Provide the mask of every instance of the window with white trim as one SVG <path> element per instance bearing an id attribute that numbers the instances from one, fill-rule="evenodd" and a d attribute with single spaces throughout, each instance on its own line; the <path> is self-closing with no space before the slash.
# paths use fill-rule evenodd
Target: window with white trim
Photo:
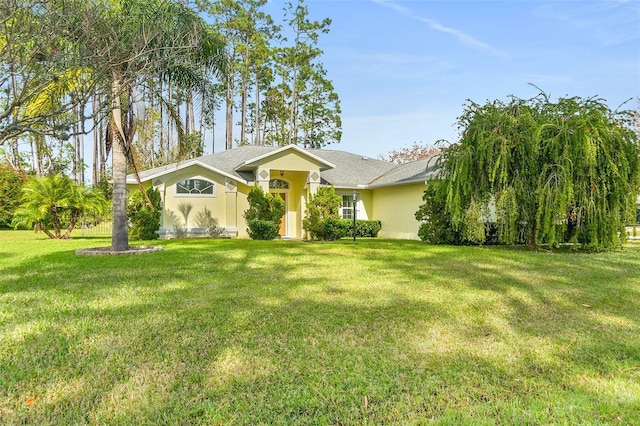
<path id="1" fill-rule="evenodd" d="M 289 189 L 289 183 L 281 179 L 271 179 L 269 185 L 270 189 Z"/>
<path id="2" fill-rule="evenodd" d="M 192 178 L 176 182 L 176 195 L 202 195 L 215 196 L 215 183 L 201 178 Z"/>
<path id="3" fill-rule="evenodd" d="M 343 219 L 352 219 L 353 217 L 353 195 L 342 195 L 342 205 L 341 209 L 340 214 Z"/>

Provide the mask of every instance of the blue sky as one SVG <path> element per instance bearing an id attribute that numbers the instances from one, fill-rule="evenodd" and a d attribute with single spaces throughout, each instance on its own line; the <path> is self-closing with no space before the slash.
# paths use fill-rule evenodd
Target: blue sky
<path id="1" fill-rule="evenodd" d="M 372 157 L 419 142 L 432 143 L 439 139 L 456 140 L 457 132 L 455 124 L 467 99 L 480 103 L 495 99 L 507 99 L 510 94 L 523 98 L 534 96 L 538 91 L 528 83 L 535 84 L 554 98 L 562 96 L 603 97 L 613 110 L 629 98 L 634 98 L 626 107 L 636 109 L 640 92 L 640 0 L 575 0 L 553 1 L 519 0 L 486 1 L 480 0 L 306 0 L 311 18 L 319 20 L 325 17 L 332 19 L 330 34 L 320 36 L 320 46 L 324 51 L 322 61 L 341 99 L 343 126 L 342 142 L 328 148 L 341 149 Z M 276 18 L 280 17 L 285 0 L 270 0 L 266 10 Z M 223 142 L 223 134 L 216 134 L 217 141 Z"/>

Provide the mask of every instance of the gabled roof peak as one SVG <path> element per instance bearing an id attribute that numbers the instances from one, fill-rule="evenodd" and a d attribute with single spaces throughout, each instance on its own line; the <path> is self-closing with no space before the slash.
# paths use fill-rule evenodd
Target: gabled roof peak
<path id="1" fill-rule="evenodd" d="M 288 151 L 294 151 L 311 159 L 320 164 L 320 170 L 326 170 L 337 167 L 334 164 L 319 156 L 315 155 L 309 151 L 292 144 L 280 147 L 273 147 L 274 149 L 261 154 L 255 157 L 246 160 L 234 169 L 237 170 L 245 170 L 253 168 L 263 160 L 272 156 Z"/>

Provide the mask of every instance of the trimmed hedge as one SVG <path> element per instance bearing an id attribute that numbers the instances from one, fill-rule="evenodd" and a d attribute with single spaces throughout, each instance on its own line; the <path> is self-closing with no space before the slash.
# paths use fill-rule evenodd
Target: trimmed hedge
<path id="1" fill-rule="evenodd" d="M 331 241 L 346 237 L 353 237 L 353 221 L 348 219 L 325 219 L 322 223 L 324 234 L 324 239 Z M 356 237 L 376 237 L 381 228 L 381 222 L 373 220 L 356 220 Z"/>

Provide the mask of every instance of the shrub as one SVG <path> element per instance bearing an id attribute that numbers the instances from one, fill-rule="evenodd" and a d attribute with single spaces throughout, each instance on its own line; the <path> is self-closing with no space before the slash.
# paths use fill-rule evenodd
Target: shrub
<path id="1" fill-rule="evenodd" d="M 635 113 L 631 111 L 610 110 L 603 99 L 567 97 L 552 102 L 548 94 L 542 92 L 527 100 L 511 96 L 508 102 L 497 100 L 482 105 L 470 101 L 459 118 L 460 140 L 444 149 L 438 163 L 438 172 L 446 193 L 446 208 L 455 229 L 461 229 L 468 241 L 483 243 L 489 233 L 476 214 L 494 206 L 499 243 L 510 244 L 523 242 L 528 245 L 556 247 L 565 243 L 578 244 L 589 250 L 608 250 L 620 247 L 624 240 L 624 226 L 636 208 L 637 193 L 633 189 L 640 187 L 640 150 L 639 137 L 633 123 Z"/>
<path id="2" fill-rule="evenodd" d="M 339 210 L 341 203 L 341 197 L 336 195 L 333 187 L 320 187 L 316 193 L 311 196 L 307 205 L 306 216 L 303 222 L 303 228 L 308 231 L 312 239 L 327 239 L 325 236 L 323 221 L 327 219 L 339 219 Z"/>
<path id="3" fill-rule="evenodd" d="M 130 223 L 130 227 L 129 232 L 130 238 L 137 240 L 153 240 L 159 237 L 157 232 L 160 227 L 160 219 L 162 206 L 160 193 L 157 189 L 151 188 L 147 188 L 146 193 L 154 208 L 149 207 L 143 193 L 139 190 L 135 191 L 131 196 L 128 201 L 127 215 Z"/>
<path id="4" fill-rule="evenodd" d="M 322 228 L 323 239 L 330 241 L 336 240 L 346 236 L 345 230 L 341 223 L 342 219 L 326 219 L 321 222 Z"/>
<path id="5" fill-rule="evenodd" d="M 284 201 L 279 196 L 275 196 L 269 193 L 265 194 L 260 187 L 254 186 L 248 195 L 249 208 L 244 212 L 244 217 L 249 227 L 247 231 L 252 239 L 267 239 L 263 236 L 273 236 L 269 239 L 277 238 L 280 225 L 281 219 L 285 212 L 285 208 Z M 251 224 L 256 221 L 261 222 L 270 222 L 274 226 L 268 226 L 262 223 Z M 271 229 L 276 229 L 272 233 Z"/>
<path id="6" fill-rule="evenodd" d="M 348 219 L 325 219 L 322 223 L 323 231 L 325 240 L 331 241 L 346 237 L 353 237 L 353 221 Z M 381 228 L 381 222 L 372 220 L 356 220 L 356 237 L 364 238 L 365 237 L 376 237 Z"/>
<path id="7" fill-rule="evenodd" d="M 458 229 L 454 229 L 449 214 L 446 210 L 445 196 L 439 181 L 430 181 L 422 196 L 424 203 L 414 215 L 420 223 L 418 234 L 421 240 L 431 244 L 450 244 L 455 245 L 478 244 L 499 244 L 500 227 L 503 224 L 487 221 L 488 214 L 478 205 L 472 205 L 465 213 L 465 220 L 458 223 Z"/>
<path id="8" fill-rule="evenodd" d="M 415 216 L 420 223 L 418 235 L 421 240 L 432 244 L 460 244 L 462 239 L 460 232 L 453 231 L 449 215 L 446 211 L 446 202 L 443 191 L 440 188 L 440 183 L 437 181 L 430 181 L 425 190 L 422 198 L 425 204 L 421 205 Z"/>
<path id="9" fill-rule="evenodd" d="M 177 239 L 183 239 L 187 238 L 187 227 L 183 226 L 181 222 L 176 222 L 173 226 L 173 236 Z"/>
<path id="10" fill-rule="evenodd" d="M 255 219 L 250 221 L 248 231 L 250 237 L 255 240 L 271 240 L 275 239 L 278 235 L 279 225 L 271 221 L 265 220 Z"/>
<path id="11" fill-rule="evenodd" d="M 14 213 L 20 203 L 22 188 L 26 180 L 26 175 L 22 172 L 16 171 L 11 167 L 8 164 L 0 163 L 0 228 L 9 227 L 13 218 Z"/>
<path id="12" fill-rule="evenodd" d="M 376 237 L 382 226 L 380 221 L 374 220 L 356 220 L 356 237 L 369 237 L 373 238 Z"/>
<path id="13" fill-rule="evenodd" d="M 103 214 L 106 206 L 106 202 L 101 194 L 94 190 L 71 181 L 66 175 L 54 175 L 45 177 L 30 177 L 22 188 L 22 203 L 14 213 L 12 224 L 15 228 L 32 228 L 37 231 L 41 230 L 52 239 L 68 239 L 76 224 L 85 214 L 93 214 L 99 216 Z"/>

